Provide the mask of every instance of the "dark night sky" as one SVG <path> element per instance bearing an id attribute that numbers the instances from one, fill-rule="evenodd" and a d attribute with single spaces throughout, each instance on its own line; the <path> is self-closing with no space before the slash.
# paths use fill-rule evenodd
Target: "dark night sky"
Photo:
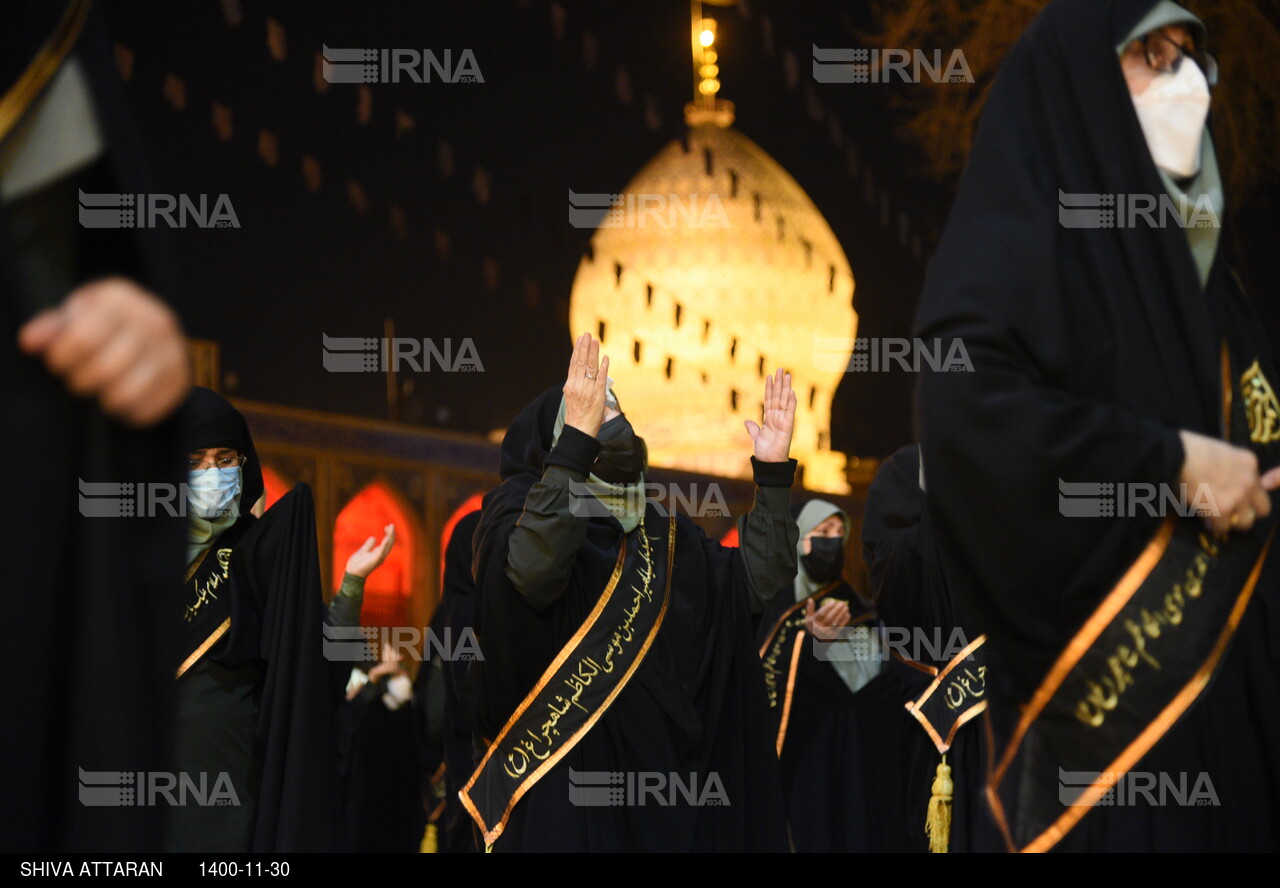
<path id="1" fill-rule="evenodd" d="M 128 89 L 160 180 L 170 193 L 228 193 L 242 226 L 237 230 L 185 229 L 178 238 L 186 283 L 184 320 L 191 335 L 220 341 L 228 392 L 245 398 L 380 418 L 387 417 L 384 378 L 377 374 L 330 374 L 321 367 L 320 336 L 381 336 L 384 316 L 393 316 L 400 336 L 473 339 L 485 373 L 415 375 L 404 418 L 456 430 L 482 432 L 504 425 L 533 395 L 561 379 L 570 346 L 565 317 L 573 276 L 591 233 L 568 224 L 566 192 L 615 192 L 683 128 L 681 109 L 691 95 L 688 0 L 517 0 L 243 3 L 118 3 L 108 8 L 116 39 L 135 53 Z M 948 189 L 916 175 L 916 155 L 891 135 L 896 124 L 885 85 L 819 85 L 812 80 L 810 46 L 856 46 L 865 3 L 748 0 L 735 9 L 706 8 L 718 17 L 723 96 L 737 103 L 737 127 L 783 165 L 811 196 L 845 248 L 856 282 L 859 336 L 908 336 L 925 262 L 898 241 L 898 215 L 904 212 L 929 249 L 928 232 L 939 229 L 949 201 Z M 359 122 L 357 86 L 334 84 L 322 95 L 312 83 L 317 51 L 329 47 L 472 49 L 485 83 L 373 84 L 369 121 Z M 850 374 L 836 395 L 832 445 L 858 455 L 884 456 L 909 439 L 911 380 L 902 374 Z M 211 125 L 214 101 L 231 109 L 234 133 L 224 144 Z M 258 133 L 265 129 L 278 138 L 278 163 L 270 167 L 258 154 Z M 282 25 L 287 55 L 279 62 L 268 51 L 268 18 Z M 320 161 L 322 185 L 308 192 L 301 170 L 304 154 Z M 181 79 L 186 102 L 180 111 L 164 95 L 166 75 Z M 365 214 L 352 207 L 347 188 L 353 179 L 368 197 Z M 406 236 L 400 239 L 389 222 L 393 204 L 403 212 Z M 397 135 L 397 113 L 412 117 L 412 128 Z M 241 7 L 240 24 L 228 25 L 226 6 Z M 476 177 L 487 181 L 488 201 L 477 200 Z M 891 225 L 882 227 L 881 198 L 888 198 Z"/>

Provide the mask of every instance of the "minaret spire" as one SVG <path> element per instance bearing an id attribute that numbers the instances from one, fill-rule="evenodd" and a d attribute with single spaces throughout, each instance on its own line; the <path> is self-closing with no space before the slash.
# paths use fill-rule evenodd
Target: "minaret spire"
<path id="1" fill-rule="evenodd" d="M 720 83 L 719 76 L 719 56 L 716 48 L 717 20 L 704 15 L 702 0 L 691 0 L 691 44 L 693 68 L 693 101 L 685 107 L 685 121 L 690 127 L 709 124 L 725 127 L 731 126 L 734 119 L 734 103 L 719 98 Z M 708 0 L 720 6 L 732 5 L 735 0 L 723 1 Z"/>

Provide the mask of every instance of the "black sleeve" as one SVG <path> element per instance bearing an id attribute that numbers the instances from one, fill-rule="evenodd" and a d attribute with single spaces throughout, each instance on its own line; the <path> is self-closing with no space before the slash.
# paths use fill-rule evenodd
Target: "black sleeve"
<path id="1" fill-rule="evenodd" d="M 753 611 L 758 613 L 777 591 L 792 584 L 797 568 L 798 527 L 790 511 L 790 495 L 797 462 L 793 459 L 780 463 L 760 462 L 751 457 L 757 487 L 752 509 L 739 520 L 739 551 L 745 566 Z"/>

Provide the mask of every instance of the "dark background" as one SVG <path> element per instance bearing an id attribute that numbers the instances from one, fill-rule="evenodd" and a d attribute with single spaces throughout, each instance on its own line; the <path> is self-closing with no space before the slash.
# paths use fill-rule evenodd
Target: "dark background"
<path id="1" fill-rule="evenodd" d="M 533 395 L 561 379 L 571 346 L 566 320 L 573 275 L 592 234 L 567 222 L 567 192 L 619 192 L 644 164 L 683 129 L 682 108 L 692 93 L 687 0 L 492 0 L 116 3 L 107 7 L 115 38 L 132 59 L 127 88 L 161 183 L 170 193 L 229 195 L 241 228 L 178 231 L 185 285 L 185 321 L 189 334 L 221 343 L 224 391 L 237 397 L 387 419 L 386 379 L 378 374 L 330 374 L 321 366 L 320 336 L 382 336 L 384 317 L 394 317 L 399 337 L 473 339 L 485 373 L 414 374 L 401 409 L 404 421 L 480 434 L 504 426 Z M 914 148 L 897 137 L 892 85 L 815 83 L 811 74 L 811 47 L 866 46 L 857 33 L 871 24 L 866 3 L 745 0 L 735 8 L 704 7 L 718 19 L 722 96 L 736 103 L 738 128 L 784 166 L 813 199 L 846 251 L 854 276 L 860 336 L 908 336 L 928 253 L 944 220 L 953 184 L 930 181 Z M 358 117 L 359 86 L 339 84 L 316 90 L 316 59 L 322 45 L 473 52 L 484 83 L 372 84 L 368 121 Z M 853 455 L 883 457 L 911 438 L 911 379 L 905 374 L 847 374 L 833 404 L 833 447 Z M 1250 286 L 1272 330 L 1280 329 L 1271 283 L 1278 278 L 1275 213 L 1260 209 L 1244 217 Z M 231 109 L 233 135 L 220 141 L 211 118 L 215 101 Z M 308 190 L 301 170 L 304 154 L 320 162 L 319 190 Z M 277 139 L 278 161 L 270 166 L 258 152 L 262 129 Z M 278 24 L 285 56 L 277 61 L 268 47 L 269 19 Z M 351 181 L 364 191 L 368 208 L 360 212 L 348 195 Z M 394 206 L 404 222 L 401 234 L 391 222 Z"/>

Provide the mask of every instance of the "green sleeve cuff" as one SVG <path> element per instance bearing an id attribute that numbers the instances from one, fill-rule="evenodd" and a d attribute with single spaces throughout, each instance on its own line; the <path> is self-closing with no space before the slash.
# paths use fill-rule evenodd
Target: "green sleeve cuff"
<path id="1" fill-rule="evenodd" d="M 363 597 L 366 578 L 353 575 L 349 573 L 344 573 L 338 594 L 345 597 Z"/>

